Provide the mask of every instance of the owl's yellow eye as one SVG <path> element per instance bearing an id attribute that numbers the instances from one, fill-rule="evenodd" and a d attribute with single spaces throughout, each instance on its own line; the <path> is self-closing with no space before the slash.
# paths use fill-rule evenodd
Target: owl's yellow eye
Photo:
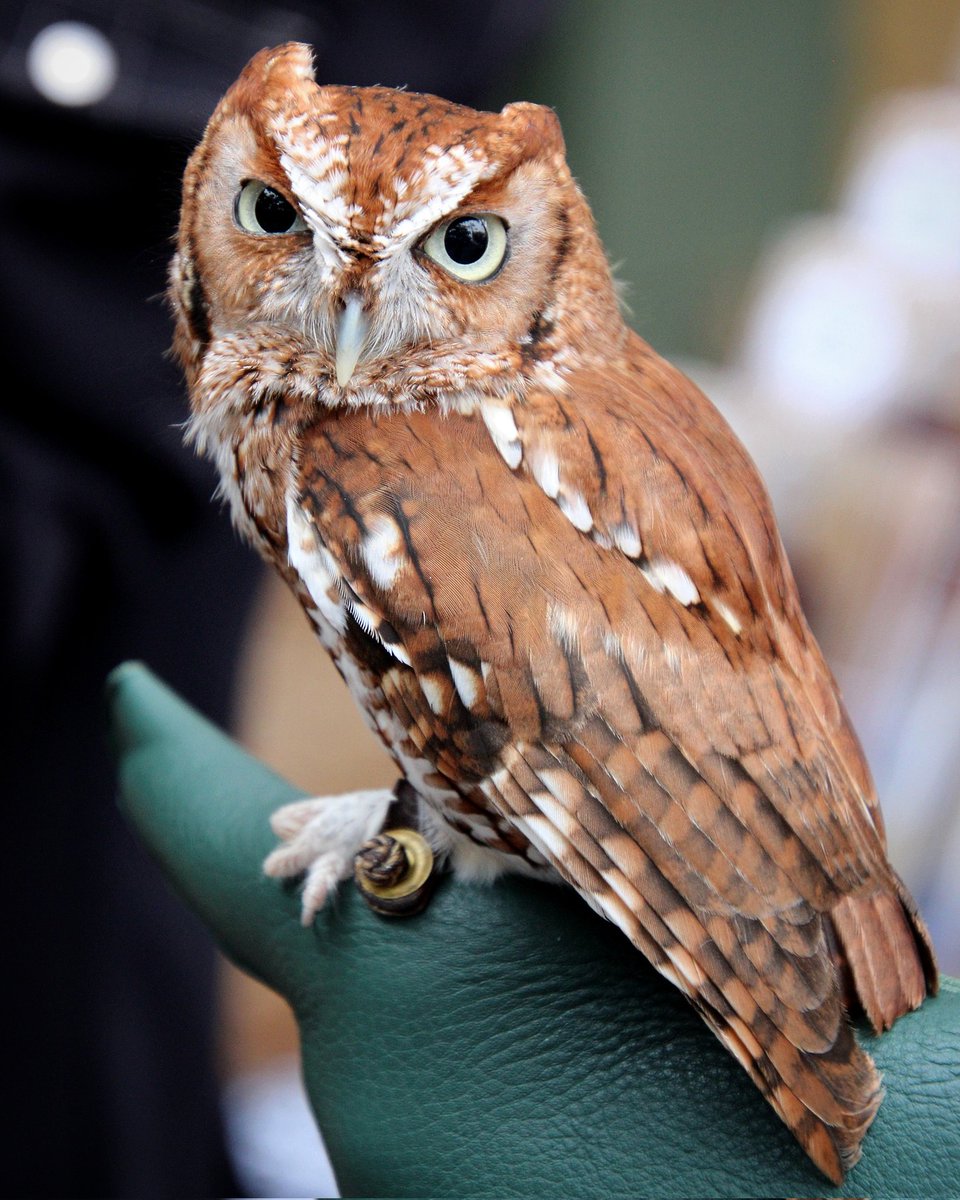
<path id="1" fill-rule="evenodd" d="M 470 214 L 445 222 L 432 231 L 421 246 L 425 254 L 455 278 L 468 282 L 484 282 L 493 277 L 503 264 L 507 253 L 508 243 L 506 226 L 502 219 L 492 214 Z"/>
<path id="2" fill-rule="evenodd" d="M 301 215 L 279 191 L 260 181 L 250 180 L 243 184 L 235 202 L 235 219 L 242 229 L 252 234 L 273 236 L 305 231 L 307 227 Z"/>

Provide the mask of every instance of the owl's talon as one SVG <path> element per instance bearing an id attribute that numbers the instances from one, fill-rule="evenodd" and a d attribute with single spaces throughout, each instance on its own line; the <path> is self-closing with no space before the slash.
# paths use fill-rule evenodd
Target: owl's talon
<path id="1" fill-rule="evenodd" d="M 307 927 L 341 880 L 351 876 L 355 855 L 362 845 L 382 828 L 393 794 L 386 788 L 296 801 L 277 810 L 270 817 L 271 828 L 282 841 L 264 860 L 263 871 L 268 877 L 284 879 L 305 875 L 302 896 L 301 922 Z"/>
<path id="2" fill-rule="evenodd" d="M 283 806 L 272 813 L 269 819 L 272 830 L 277 837 L 284 841 L 291 841 L 317 813 L 317 804 L 323 798 L 310 798 L 290 803 Z"/>
<path id="3" fill-rule="evenodd" d="M 320 857 L 308 843 L 304 844 L 295 843 L 290 845 L 282 845 L 271 852 L 264 861 L 263 870 L 266 875 L 273 878 L 284 879 L 291 878 L 304 874 Z"/>
<path id="4" fill-rule="evenodd" d="M 337 870 L 336 864 L 329 860 L 329 855 L 315 862 L 307 872 L 301 895 L 301 925 L 306 928 L 312 924 L 317 913 L 323 909 L 330 894 L 335 891 L 341 877 Z"/>

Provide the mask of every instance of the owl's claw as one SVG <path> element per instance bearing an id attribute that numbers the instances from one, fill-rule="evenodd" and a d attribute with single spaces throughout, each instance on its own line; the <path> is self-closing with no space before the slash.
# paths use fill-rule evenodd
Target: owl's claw
<path id="1" fill-rule="evenodd" d="M 264 873 L 270 877 L 284 879 L 305 875 L 302 896 L 301 922 L 309 926 L 339 882 L 352 874 L 355 855 L 363 844 L 381 829 L 394 796 L 390 789 L 377 789 L 297 801 L 277 809 L 270 818 L 271 827 L 282 843 L 269 854 L 263 864 Z"/>

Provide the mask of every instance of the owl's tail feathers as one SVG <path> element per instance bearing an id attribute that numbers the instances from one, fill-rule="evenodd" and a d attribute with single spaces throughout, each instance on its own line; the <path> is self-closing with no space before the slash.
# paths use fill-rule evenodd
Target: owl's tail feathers
<path id="1" fill-rule="evenodd" d="M 822 1054 L 801 1050 L 770 1023 L 753 1032 L 741 1021 L 711 1009 L 700 997 L 694 1001 L 712 1029 L 743 1066 L 817 1167 L 837 1185 L 861 1157 L 861 1143 L 884 1096 L 880 1076 L 870 1056 L 860 1047 L 849 1024 L 841 1017 L 835 1043 Z"/>
<path id="2" fill-rule="evenodd" d="M 896 890 L 878 889 L 868 894 L 846 895 L 830 912 L 829 919 L 838 946 L 841 972 L 848 992 L 848 1007 L 862 1010 L 876 1033 L 889 1029 L 897 1018 L 918 1007 L 928 993 L 935 994 L 938 986 L 938 973 L 930 937 L 909 892 L 895 874 L 893 880 Z"/>

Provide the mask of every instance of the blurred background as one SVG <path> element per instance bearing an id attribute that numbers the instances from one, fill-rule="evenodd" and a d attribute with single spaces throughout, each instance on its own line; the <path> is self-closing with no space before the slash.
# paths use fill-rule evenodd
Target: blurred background
<path id="1" fill-rule="evenodd" d="M 334 1186 L 300 1089 L 293 1020 L 280 999 L 217 959 L 205 933 L 173 897 L 117 818 L 100 699 L 104 674 L 123 657 L 140 657 L 292 781 L 314 794 L 393 782 L 394 774 L 282 585 L 265 576 L 210 500 L 213 476 L 179 445 L 186 399 L 164 352 L 170 333 L 161 293 L 183 164 L 217 99 L 256 49 L 295 36 L 316 45 L 318 78 L 330 82 L 403 84 L 490 109 L 522 97 L 557 108 L 573 169 L 591 202 L 639 332 L 704 386 L 744 440 L 767 480 L 812 625 L 838 678 L 877 779 L 894 860 L 929 919 L 945 971 L 960 968 L 960 0 L 542 0 L 244 4 L 186 0 L 156 4 L 6 0 L 0 12 L 0 215 L 2 324 L 8 383 L 1 400 L 5 666 L 15 700 L 4 762 L 16 834 L 5 877 L 13 919 L 7 966 L 16 1011 L 4 1060 L 20 1103 L 5 1129 L 10 1195 L 332 1195 Z"/>

